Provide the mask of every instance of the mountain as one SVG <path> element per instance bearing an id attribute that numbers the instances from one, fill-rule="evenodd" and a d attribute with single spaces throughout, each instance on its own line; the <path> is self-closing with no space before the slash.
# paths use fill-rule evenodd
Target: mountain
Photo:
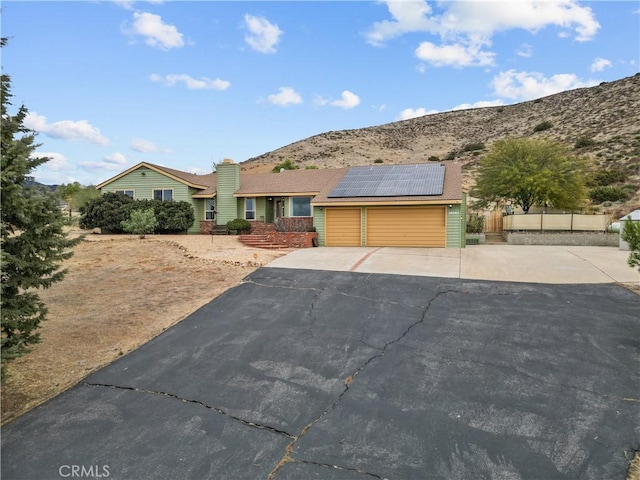
<path id="1" fill-rule="evenodd" d="M 269 171 L 276 165 L 290 159 L 301 168 L 312 166 L 320 168 L 381 164 L 396 164 L 451 160 L 463 163 L 465 187 L 473 186 L 477 162 L 496 140 L 514 137 L 531 137 L 558 141 L 568 145 L 578 154 L 590 158 L 594 173 L 605 170 L 612 173 L 606 178 L 597 180 L 599 185 L 621 188 L 628 192 L 629 198 L 625 201 L 599 203 L 598 209 L 614 216 L 621 215 L 640 207 L 640 74 L 588 88 L 576 89 L 525 102 L 510 105 L 445 112 L 361 129 L 334 131 L 316 135 L 242 162 L 243 171 L 259 173 Z"/>

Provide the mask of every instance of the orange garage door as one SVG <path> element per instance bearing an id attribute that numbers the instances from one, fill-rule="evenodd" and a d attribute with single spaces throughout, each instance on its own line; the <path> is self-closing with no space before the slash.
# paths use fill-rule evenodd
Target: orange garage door
<path id="1" fill-rule="evenodd" d="M 361 246 L 361 208 L 325 208 L 325 244 L 328 246 Z"/>
<path id="2" fill-rule="evenodd" d="M 427 247 L 446 247 L 446 234 L 445 207 L 385 207 L 383 208 L 368 208 L 366 214 L 366 246 L 404 246 Z"/>

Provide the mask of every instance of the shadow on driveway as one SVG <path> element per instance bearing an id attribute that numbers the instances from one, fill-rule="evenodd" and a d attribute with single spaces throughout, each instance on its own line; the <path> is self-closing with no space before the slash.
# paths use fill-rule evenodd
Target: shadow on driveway
<path id="1" fill-rule="evenodd" d="M 77 386 L 5 426 L 2 433 L 2 479 L 59 478 L 76 466 L 118 479 L 301 479 L 361 479 L 365 478 L 430 479 L 508 478 L 513 479 L 623 478 L 627 467 L 625 454 L 640 447 L 637 430 L 640 378 L 638 372 L 640 296 L 615 285 L 551 285 L 273 268 L 264 268 L 142 347 L 92 375 Z"/>

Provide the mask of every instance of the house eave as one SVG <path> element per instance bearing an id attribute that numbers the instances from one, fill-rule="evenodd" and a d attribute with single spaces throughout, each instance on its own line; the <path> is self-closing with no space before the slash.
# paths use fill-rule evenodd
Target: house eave
<path id="1" fill-rule="evenodd" d="M 427 200 L 423 199 L 419 200 L 400 200 L 384 199 L 378 200 L 359 200 L 356 198 L 348 200 L 327 201 L 311 202 L 312 206 L 325 207 L 358 206 L 401 206 L 424 205 L 438 205 L 461 204 L 463 200 L 459 199 L 447 199 Z"/>
<path id="2" fill-rule="evenodd" d="M 234 197 L 238 198 L 251 197 L 281 197 L 310 196 L 314 197 L 320 192 L 316 191 L 314 192 L 258 192 L 246 192 L 234 193 Z"/>

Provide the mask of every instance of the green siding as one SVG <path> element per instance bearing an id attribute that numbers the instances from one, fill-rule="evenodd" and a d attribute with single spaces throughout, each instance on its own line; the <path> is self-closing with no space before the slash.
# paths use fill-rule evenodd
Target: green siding
<path id="1" fill-rule="evenodd" d="M 461 220 L 462 218 L 461 212 L 462 208 L 461 205 L 454 204 L 449 208 L 447 208 L 446 237 L 446 244 L 447 248 L 461 248 L 464 246 L 462 242 Z"/>
<path id="2" fill-rule="evenodd" d="M 199 220 L 203 215 L 203 202 L 192 198 L 192 194 L 198 190 L 189 187 L 184 184 L 150 169 L 142 167 L 114 181 L 102 189 L 102 193 L 111 192 L 118 190 L 134 190 L 134 198 L 139 200 L 148 199 L 153 199 L 153 190 L 158 189 L 173 189 L 173 201 L 185 201 L 189 203 L 193 206 L 196 219 L 193 225 L 189 228 L 188 233 L 199 233 Z"/>
<path id="3" fill-rule="evenodd" d="M 318 234 L 318 244 L 321 246 L 325 246 L 325 213 L 323 207 L 317 207 L 313 206 L 313 224 Z"/>
<path id="4" fill-rule="evenodd" d="M 244 202 L 240 199 L 235 198 L 233 195 L 240 185 L 240 166 L 235 163 L 222 163 L 217 165 L 216 171 L 217 173 L 217 204 L 216 208 L 217 212 L 217 224 L 222 225 L 236 218 L 244 218 L 244 214 L 238 214 L 244 207 Z"/>
<path id="5" fill-rule="evenodd" d="M 461 239 L 461 243 L 460 248 L 466 248 L 466 234 L 467 212 L 467 200 L 466 193 L 463 193 L 461 208 L 460 231 Z"/>
<path id="6" fill-rule="evenodd" d="M 260 197 L 256 198 L 256 220 L 263 222 L 265 221 L 266 217 L 266 198 L 264 197 Z"/>

